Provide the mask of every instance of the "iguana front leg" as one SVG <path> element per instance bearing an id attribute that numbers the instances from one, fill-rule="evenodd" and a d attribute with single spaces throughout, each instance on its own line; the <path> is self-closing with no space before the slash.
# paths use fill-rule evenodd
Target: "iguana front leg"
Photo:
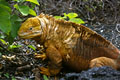
<path id="1" fill-rule="evenodd" d="M 90 66 L 90 68 L 97 67 L 105 66 L 109 66 L 115 69 L 119 68 L 118 67 L 115 60 L 110 58 L 104 57 L 99 57 L 94 59 L 93 58 L 90 62 L 89 68 Z"/>
<path id="2" fill-rule="evenodd" d="M 60 53 L 53 45 L 49 45 L 46 51 L 47 58 L 49 59 L 48 67 L 47 68 L 43 67 L 39 68 L 41 69 L 41 73 L 49 76 L 58 74 L 60 71 L 62 67 L 62 57 Z"/>

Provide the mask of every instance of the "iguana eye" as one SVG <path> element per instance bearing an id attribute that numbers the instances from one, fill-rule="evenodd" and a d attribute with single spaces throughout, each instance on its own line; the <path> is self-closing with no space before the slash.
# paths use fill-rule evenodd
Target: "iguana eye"
<path id="1" fill-rule="evenodd" d="M 29 30 L 32 30 L 34 28 L 30 27 Z"/>

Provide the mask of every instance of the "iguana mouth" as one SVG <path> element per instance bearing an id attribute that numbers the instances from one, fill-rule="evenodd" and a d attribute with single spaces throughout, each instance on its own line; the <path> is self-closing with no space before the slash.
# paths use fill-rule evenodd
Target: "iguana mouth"
<path id="1" fill-rule="evenodd" d="M 19 33 L 19 36 L 22 38 L 31 39 L 29 38 L 34 38 L 36 36 L 40 36 L 41 33 L 39 32 L 35 32 L 33 33 Z"/>

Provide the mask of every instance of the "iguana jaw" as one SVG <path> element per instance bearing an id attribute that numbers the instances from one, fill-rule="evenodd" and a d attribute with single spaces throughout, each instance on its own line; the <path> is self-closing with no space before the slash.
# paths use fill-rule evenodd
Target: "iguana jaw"
<path id="1" fill-rule="evenodd" d="M 19 37 L 26 39 L 34 38 L 34 37 L 42 35 L 41 34 L 41 32 L 39 31 L 37 31 L 33 33 L 19 33 L 18 31 Z"/>
<path id="2" fill-rule="evenodd" d="M 33 38 L 37 36 L 41 36 L 42 35 L 42 31 L 39 27 L 41 26 L 37 26 L 32 29 L 34 30 L 31 30 L 27 29 L 29 30 L 25 29 L 23 28 L 25 27 L 21 28 L 22 29 L 18 31 L 19 38 L 20 37 L 26 39 L 28 39 Z M 26 30 L 26 31 L 25 32 L 25 30 Z"/>

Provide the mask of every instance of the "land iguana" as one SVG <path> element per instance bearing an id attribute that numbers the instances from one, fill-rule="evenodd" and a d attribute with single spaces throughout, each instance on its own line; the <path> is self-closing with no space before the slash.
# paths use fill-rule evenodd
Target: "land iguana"
<path id="1" fill-rule="evenodd" d="M 56 19 L 49 15 L 41 13 L 40 15 L 35 17 L 29 18 L 22 24 L 18 32 L 18 35 L 22 38 L 27 39 L 32 38 L 32 39 L 37 41 L 37 43 L 43 44 L 46 50 L 46 54 L 41 55 L 42 59 L 43 58 L 47 57 L 45 58 L 49 59 L 48 66 L 46 67 L 41 67 L 41 73 L 47 75 L 51 76 L 52 75 L 57 75 L 60 71 L 62 68 L 63 64 L 73 70 L 78 72 L 82 70 L 85 70 L 89 68 L 105 66 L 110 66 L 115 69 L 119 69 L 120 67 L 120 51 L 110 42 L 95 32 L 88 28 L 80 24 L 77 24 L 69 21 L 61 20 Z"/>

